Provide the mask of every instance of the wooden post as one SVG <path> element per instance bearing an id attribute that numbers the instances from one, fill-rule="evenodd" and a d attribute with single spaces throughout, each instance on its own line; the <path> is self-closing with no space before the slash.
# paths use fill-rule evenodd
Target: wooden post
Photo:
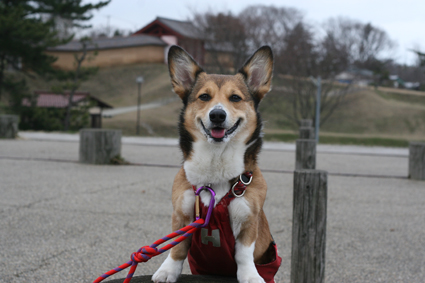
<path id="1" fill-rule="evenodd" d="M 294 174 L 293 216 L 292 239 L 291 270 L 291 283 L 324 283 L 325 267 L 326 231 L 327 207 L 327 172 L 316 170 L 296 170 Z"/>
<path id="2" fill-rule="evenodd" d="M 315 169 L 316 165 L 316 141 L 313 139 L 300 139 L 296 140 L 296 170 L 305 169 Z"/>
<path id="3" fill-rule="evenodd" d="M 90 129 L 81 129 L 80 132 L 80 141 L 79 160 L 81 163 L 98 164 L 109 164 L 112 158 L 120 155 L 121 151 L 121 130 Z"/>
<path id="4" fill-rule="evenodd" d="M 300 121 L 301 123 L 299 130 L 299 138 L 302 139 L 314 139 L 314 129 L 312 126 L 312 120 L 305 119 Z"/>
<path id="5" fill-rule="evenodd" d="M 16 138 L 18 134 L 18 130 L 19 116 L 15 115 L 0 115 L 0 138 L 3 138 L 12 139 Z"/>
<path id="6" fill-rule="evenodd" d="M 408 177 L 412 179 L 419 180 L 425 180 L 425 142 L 410 142 L 409 145 L 409 173 L 408 171 L 409 176 Z"/>
<path id="7" fill-rule="evenodd" d="M 300 120 L 300 127 L 312 127 L 313 124 L 311 119 L 304 119 Z"/>
<path id="8" fill-rule="evenodd" d="M 178 279 L 177 282 L 197 283 L 238 283 L 237 279 L 233 277 L 227 277 L 207 275 L 193 275 L 181 274 Z M 144 275 L 140 276 L 137 276 L 132 278 L 131 283 L 152 283 L 152 275 Z M 126 279 L 122 278 L 124 279 L 118 279 L 107 281 L 109 283 L 122 283 Z M 126 271 L 122 272 L 126 273 Z"/>
<path id="9" fill-rule="evenodd" d="M 310 127 L 300 127 L 299 130 L 299 138 L 302 139 L 314 139 L 314 128 Z"/>

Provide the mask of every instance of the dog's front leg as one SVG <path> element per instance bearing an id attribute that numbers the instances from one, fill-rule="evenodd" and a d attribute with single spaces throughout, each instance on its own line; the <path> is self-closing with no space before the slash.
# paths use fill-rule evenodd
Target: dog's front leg
<path id="1" fill-rule="evenodd" d="M 265 282 L 256 269 L 254 261 L 254 254 L 255 246 L 258 235 L 258 215 L 249 208 L 249 204 L 242 198 L 233 201 L 229 208 L 231 214 L 233 215 L 232 220 L 232 227 L 235 238 L 235 259 L 237 266 L 237 278 L 240 283 L 263 283 Z"/>
<path id="2" fill-rule="evenodd" d="M 168 256 L 157 271 L 156 271 L 152 277 L 152 281 L 157 282 L 176 282 L 178 278 L 182 271 L 183 262 L 187 256 L 191 241 L 191 237 L 188 238 L 172 248 Z M 172 214 L 172 227 L 173 231 L 178 230 L 190 224 L 193 219 L 193 207 L 195 199 L 194 196 L 193 191 L 186 191 L 183 196 L 183 206 L 179 206 Z M 191 207 L 192 209 L 188 209 Z"/>
<path id="3" fill-rule="evenodd" d="M 265 282 L 261 276 L 259 275 L 254 263 L 254 259 L 253 255 L 255 246 L 255 241 L 249 245 L 244 244 L 238 240 L 236 240 L 235 251 L 235 258 L 237 265 L 237 278 L 240 283 L 263 283 Z"/>
<path id="4" fill-rule="evenodd" d="M 255 266 L 254 261 L 254 253 L 256 240 L 257 230 L 257 225 L 251 222 L 252 226 L 248 229 L 251 231 L 242 230 L 239 236 L 236 240 L 235 247 L 235 260 L 237 264 L 237 278 L 240 283 L 263 283 L 265 282 L 258 272 Z"/>

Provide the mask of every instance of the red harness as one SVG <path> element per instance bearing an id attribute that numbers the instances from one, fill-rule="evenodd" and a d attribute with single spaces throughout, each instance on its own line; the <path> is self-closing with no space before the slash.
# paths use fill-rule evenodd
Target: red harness
<path id="1" fill-rule="evenodd" d="M 237 197 L 241 197 L 245 192 L 247 186 L 252 181 L 252 173 L 246 172 L 240 176 L 239 180 L 233 185 L 231 189 L 220 201 L 214 208 L 208 226 L 197 230 L 193 233 L 191 247 L 188 254 L 188 259 L 192 274 L 213 275 L 236 277 L 237 271 L 237 265 L 235 259 L 235 240 L 230 223 L 228 208 L 231 201 Z M 275 255 L 274 260 L 268 264 L 255 265 L 260 275 L 266 282 L 270 283 L 274 282 L 274 277 L 281 263 L 281 259 L 278 255 L 276 246 L 273 241 L 269 248 Z M 200 206 L 201 215 L 205 216 L 208 210 L 201 201 Z M 197 187 L 194 187 L 195 192 Z"/>

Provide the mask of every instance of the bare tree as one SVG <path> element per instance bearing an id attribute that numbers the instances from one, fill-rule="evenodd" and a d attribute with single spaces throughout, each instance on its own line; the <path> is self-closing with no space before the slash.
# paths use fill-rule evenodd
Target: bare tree
<path id="1" fill-rule="evenodd" d="M 329 120 L 335 110 L 347 101 L 347 95 L 355 90 L 353 86 L 339 83 L 335 80 L 335 76 L 353 66 L 369 69 L 375 72 L 377 83 L 389 74 L 385 67 L 385 60 L 380 59 L 383 53 L 391 49 L 394 44 L 385 32 L 369 23 L 365 24 L 358 21 L 343 18 L 329 19 L 324 26 L 322 33 L 318 27 L 314 27 L 304 20 L 302 13 L 296 9 L 261 5 L 247 6 L 238 16 L 227 13 L 214 13 L 197 14 L 193 17 L 196 25 L 205 39 L 208 50 L 212 54 L 212 63 L 219 66 L 218 72 L 226 72 L 229 68 L 223 64 L 220 56 L 225 52 L 232 53 L 232 67 L 238 67 L 245 58 L 248 51 L 265 44 L 271 45 L 274 51 L 275 73 L 285 75 L 285 85 L 278 87 L 283 93 L 283 99 L 287 109 L 283 111 L 285 116 L 296 125 L 303 119 L 315 119 L 315 108 L 317 87 L 311 82 L 310 77 L 319 77 L 323 78 L 322 91 L 322 96 L 320 108 L 322 124 Z"/>
<path id="2" fill-rule="evenodd" d="M 209 12 L 203 14 L 197 13 L 194 15 L 192 20 L 196 27 L 200 37 L 202 37 L 205 42 L 205 47 L 209 56 L 209 66 L 205 68 L 222 73 L 227 73 L 242 65 L 245 59 L 248 49 L 245 28 L 238 17 L 229 12 L 227 14 L 223 13 L 214 14 Z M 218 70 L 211 69 L 211 66 L 218 67 Z"/>
<path id="3" fill-rule="evenodd" d="M 365 24 L 358 21 L 340 17 L 341 18 L 330 18 L 325 24 L 325 30 L 328 37 L 332 37 L 335 42 L 335 46 L 346 54 L 349 64 L 364 68 L 368 68 L 377 60 L 381 57 L 384 52 L 389 51 L 396 45 L 389 37 L 386 32 L 374 26 L 370 23 Z"/>
<path id="4" fill-rule="evenodd" d="M 284 46 L 282 50 L 278 53 L 276 55 L 281 62 L 274 68 L 280 73 L 300 77 L 316 76 L 318 72 L 318 54 L 314 39 L 313 33 L 309 26 L 302 22 L 299 22 L 294 28 L 287 33 L 282 40 Z"/>
<path id="5" fill-rule="evenodd" d="M 117 28 L 118 27 L 103 25 L 99 25 L 94 28 L 92 28 L 88 34 L 88 38 L 89 37 L 93 39 L 100 38 L 104 38 L 121 36 L 125 36 L 131 34 L 131 31 Z"/>
<path id="6" fill-rule="evenodd" d="M 425 67 L 425 53 L 422 52 L 418 50 L 411 50 L 412 52 L 416 53 L 417 57 L 417 65 L 423 67 Z"/>
<path id="7" fill-rule="evenodd" d="M 56 78 L 62 83 L 58 87 L 54 87 L 54 91 L 57 92 L 64 93 L 65 89 L 69 91 L 68 102 L 64 122 L 64 129 L 65 131 L 69 130 L 70 126 L 71 116 L 71 110 L 75 105 L 73 101 L 74 95 L 80 86 L 82 82 L 88 80 L 92 76 L 97 73 L 98 69 L 97 67 L 84 67 L 83 64 L 85 61 L 89 61 L 93 59 L 97 55 L 96 51 L 92 52 L 88 49 L 96 49 L 96 46 L 92 44 L 91 38 L 85 37 L 80 40 L 81 48 L 79 52 L 74 55 L 74 60 L 75 66 L 74 70 L 66 71 L 57 70 Z"/>
<path id="8" fill-rule="evenodd" d="M 312 79 L 319 76 L 322 78 L 320 107 L 321 125 L 327 122 L 337 108 L 342 106 L 346 99 L 347 94 L 353 90 L 352 85 L 348 84 L 340 84 L 335 81 L 335 74 L 345 69 L 348 64 L 346 57 L 346 50 L 337 44 L 337 40 L 329 35 L 320 40 L 315 39 L 314 29 L 306 23 L 300 22 L 292 28 L 283 39 L 284 47 L 279 55 L 279 59 L 283 62 L 276 69 L 282 74 L 281 78 L 284 82 L 282 87 L 278 88 L 282 93 L 283 104 L 282 114 L 290 121 L 292 121 L 294 126 L 298 126 L 301 119 L 312 119 L 315 123 L 317 86 Z"/>
<path id="9" fill-rule="evenodd" d="M 315 125 L 317 94 L 317 87 L 312 78 L 304 77 L 299 77 L 284 75 L 280 75 L 283 82 L 284 86 L 274 88 L 281 97 L 276 102 L 281 101 L 282 109 L 281 113 L 290 121 L 294 127 L 299 127 L 301 119 L 309 119 L 313 120 L 313 125 Z M 322 125 L 328 121 L 336 110 L 349 102 L 347 95 L 357 90 L 355 89 L 354 84 L 340 84 L 334 80 L 322 80 L 321 87 L 320 114 L 320 124 Z"/>
<path id="10" fill-rule="evenodd" d="M 253 5 L 246 8 L 240 12 L 239 17 L 245 28 L 248 46 L 253 50 L 265 44 L 270 45 L 273 49 L 275 54 L 279 54 L 284 47 L 283 39 L 303 18 L 302 13 L 296 9 L 292 8 L 280 7 L 261 5 Z"/>

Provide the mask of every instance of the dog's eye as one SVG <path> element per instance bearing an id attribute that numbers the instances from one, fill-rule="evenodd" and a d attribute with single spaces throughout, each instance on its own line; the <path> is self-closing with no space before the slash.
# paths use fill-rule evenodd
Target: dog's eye
<path id="1" fill-rule="evenodd" d="M 205 94 L 200 95 L 199 98 L 200 99 L 203 101 L 209 101 L 211 98 L 209 94 L 203 93 Z"/>
<path id="2" fill-rule="evenodd" d="M 238 102 L 242 100 L 243 99 L 239 96 L 234 94 L 235 95 L 231 95 L 229 99 L 230 101 L 234 102 Z"/>

